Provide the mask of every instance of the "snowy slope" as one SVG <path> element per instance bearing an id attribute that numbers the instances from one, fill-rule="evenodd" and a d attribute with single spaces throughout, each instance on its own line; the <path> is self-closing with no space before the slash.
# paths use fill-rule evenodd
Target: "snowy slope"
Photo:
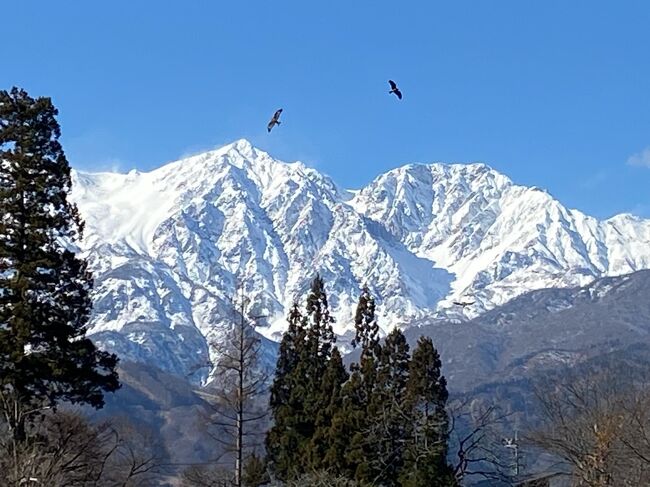
<path id="1" fill-rule="evenodd" d="M 466 310 L 472 315 L 506 302 L 516 296 L 533 289 L 583 285 L 598 276 L 623 274 L 650 267 L 650 221 L 623 214 L 601 222 L 578 211 L 566 209 L 543 190 L 515 185 L 507 178 L 483 164 L 457 165 L 432 164 L 428 165 L 409 165 L 389 172 L 379 177 L 356 195 L 351 204 L 357 211 L 382 224 L 402 241 L 413 254 L 436 261 L 455 276 L 451 295 L 439 305 L 439 310 L 450 310 L 452 299 L 477 299 L 477 305 Z"/>
<path id="2" fill-rule="evenodd" d="M 340 189 L 329 178 L 299 163 L 284 164 L 241 140 L 220 149 L 168 164 L 149 173 L 99 174 L 74 173 L 73 197 L 87 223 L 83 250 L 90 259 L 96 282 L 95 310 L 91 331 L 98 342 L 133 360 L 151 362 L 163 369 L 185 375 L 208 361 L 210 340 L 218 340 L 231 315 L 229 300 L 240 281 L 255 304 L 254 315 L 265 315 L 259 331 L 274 339 L 283 330 L 285 309 L 303 294 L 316 271 L 325 278 L 337 319 L 336 330 L 341 336 L 352 329 L 351 316 L 361 285 L 367 282 L 378 301 L 383 330 L 426 316 L 463 317 L 450 303 L 458 297 L 477 299 L 477 305 L 464 311 L 470 317 L 532 289 L 581 285 L 599 276 L 622 274 L 650 267 L 650 222 L 622 214 L 603 223 L 563 206 L 542 190 L 518 186 L 486 165 L 407 165 L 380 176 L 360 191 L 351 192 Z M 195 380 L 206 375 L 207 366 L 194 375 Z"/>

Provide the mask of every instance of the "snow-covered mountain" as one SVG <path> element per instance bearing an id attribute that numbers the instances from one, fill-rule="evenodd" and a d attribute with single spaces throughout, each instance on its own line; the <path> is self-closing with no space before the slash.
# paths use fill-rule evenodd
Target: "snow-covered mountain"
<path id="1" fill-rule="evenodd" d="M 326 176 L 300 163 L 284 163 L 240 140 L 217 150 L 177 161 L 148 173 L 74 173 L 73 197 L 87 223 L 83 250 L 90 260 L 95 277 L 96 297 L 91 332 L 96 341 L 130 359 L 154 363 L 162 369 L 185 375 L 208 361 L 210 341 L 218 339 L 231 315 L 230 299 L 240 282 L 254 304 L 253 315 L 266 315 L 260 330 L 267 338 L 276 339 L 284 326 L 285 309 L 296 300 L 301 300 L 316 271 L 324 277 L 337 320 L 336 332 L 343 336 L 353 328 L 351 318 L 361 285 L 368 284 L 379 303 L 380 324 L 385 330 L 424 317 L 469 318 L 533 289 L 584 285 L 597 277 L 623 274 L 650 267 L 650 221 L 625 214 L 601 222 L 574 210 L 568 210 L 543 190 L 519 186 L 484 164 L 455 165 L 433 164 L 408 165 L 381 175 L 361 191 L 344 191 Z M 462 311 L 452 305 L 453 299 L 475 299 L 477 304 Z M 207 366 L 196 373 L 193 378 L 205 377 Z"/>

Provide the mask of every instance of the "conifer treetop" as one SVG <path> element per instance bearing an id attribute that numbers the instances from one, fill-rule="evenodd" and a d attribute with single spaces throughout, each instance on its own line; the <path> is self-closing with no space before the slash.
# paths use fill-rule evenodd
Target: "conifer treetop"
<path id="1" fill-rule="evenodd" d="M 0 92 L 0 213 L 3 217 L 0 223 L 0 314 L 0 394 L 9 394 L 22 404 L 55 404 L 62 400 L 102 407 L 104 392 L 117 390 L 119 384 L 115 370 L 117 359 L 114 355 L 98 350 L 85 335 L 91 311 L 92 278 L 83 259 L 78 258 L 70 248 L 82 235 L 83 224 L 76 206 L 67 199 L 71 184 L 70 167 L 58 139 L 61 132 L 56 117 L 58 112 L 49 98 L 31 98 L 24 89 L 15 88 Z"/>

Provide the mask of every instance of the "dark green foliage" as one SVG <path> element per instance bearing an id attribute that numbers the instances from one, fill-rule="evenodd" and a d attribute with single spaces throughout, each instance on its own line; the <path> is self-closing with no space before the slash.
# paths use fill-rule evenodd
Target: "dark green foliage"
<path id="1" fill-rule="evenodd" d="M 330 315 L 323 280 L 317 275 L 312 283 L 306 302 L 306 315 L 301 316 L 295 304 L 289 316 L 289 328 L 283 337 L 280 348 L 275 380 L 271 390 L 271 407 L 274 421 L 274 425 L 267 435 L 266 444 L 269 461 L 277 478 L 283 480 L 289 479 L 306 472 L 306 468 L 317 468 L 324 459 L 316 454 L 329 432 L 322 430 L 323 425 L 329 425 L 333 416 L 331 400 L 331 395 L 335 387 L 336 375 L 341 373 L 336 366 L 331 371 L 331 384 L 325 381 L 334 347 L 335 338 L 332 326 L 334 319 Z"/>
<path id="2" fill-rule="evenodd" d="M 306 331 L 306 337 L 298 365 L 295 370 L 306 388 L 304 399 L 305 413 L 311 422 L 308 437 L 313 437 L 315 430 L 315 419 L 320 412 L 328 406 L 328 400 L 321 391 L 323 386 L 322 380 L 327 369 L 334 345 L 335 339 L 332 327 L 334 320 L 329 313 L 327 297 L 324 288 L 323 280 L 317 275 L 313 281 L 306 301 L 306 314 L 303 319 L 303 327 Z"/>
<path id="3" fill-rule="evenodd" d="M 359 364 L 352 364 L 349 378 L 337 348 L 333 346 L 333 334 L 322 281 L 318 276 L 313 282 L 307 302 L 307 316 L 301 317 L 296 305 L 291 312 L 289 328 L 281 343 L 277 374 L 271 399 L 275 423 L 267 438 L 267 450 L 272 468 L 280 480 L 302 479 L 304 474 L 323 472 L 351 481 L 356 485 L 378 485 L 386 487 L 456 486 L 453 474 L 446 462 L 448 431 L 448 420 L 445 410 L 447 398 L 446 383 L 440 372 L 441 363 L 439 355 L 430 339 L 421 339 L 411 359 L 407 342 L 402 332 L 396 328 L 387 336 L 383 345 L 379 341 L 374 301 L 365 287 L 361 294 L 355 318 L 356 335 L 353 345 L 362 347 Z"/>
<path id="4" fill-rule="evenodd" d="M 332 326 L 334 320 L 329 311 L 328 302 L 322 278 L 318 274 L 312 282 L 307 298 L 306 306 L 305 327 L 307 331 L 307 344 L 299 369 L 303 369 L 303 376 L 309 388 L 305 396 L 305 408 L 308 415 L 313 421 L 310 439 L 303 454 L 309 469 L 314 471 L 324 469 L 325 457 L 328 447 L 332 419 L 340 405 L 340 387 L 348 378 L 338 350 L 334 346 L 335 338 Z"/>
<path id="5" fill-rule="evenodd" d="M 359 484 L 348 479 L 343 476 L 334 475 L 329 472 L 320 471 L 316 472 L 310 472 L 282 485 L 285 487 L 366 487 L 365 485 Z"/>
<path id="6" fill-rule="evenodd" d="M 92 280 L 85 261 L 78 258 L 68 247 L 82 236 L 83 225 L 76 207 L 67 198 L 71 185 L 70 168 L 59 141 L 60 129 L 56 119 L 57 111 L 49 98 L 32 99 L 24 90 L 14 88 L 9 92 L 0 90 L 0 216 L 0 318 L 0 393 L 11 396 L 22 406 L 52 404 L 63 400 L 75 403 L 86 403 L 97 408 L 103 406 L 103 392 L 116 390 L 119 386 L 115 368 L 117 360 L 115 356 L 98 350 L 85 335 L 91 309 L 90 295 Z"/>
<path id="7" fill-rule="evenodd" d="M 372 454 L 373 446 L 368 442 L 367 433 L 371 425 L 369 414 L 369 405 L 376 383 L 376 370 L 381 348 L 379 341 L 379 329 L 375 314 L 375 307 L 374 300 L 369 293 L 368 288 L 364 287 L 360 296 L 355 316 L 355 338 L 352 346 L 362 346 L 360 362 L 351 365 L 351 374 L 350 378 L 343 388 L 343 405 L 338 417 L 334 421 L 335 426 L 346 431 L 349 439 L 341 465 L 343 471 L 351 478 L 368 480 L 370 475 L 367 462 L 368 455 Z"/>
<path id="8" fill-rule="evenodd" d="M 267 470 L 265 461 L 255 454 L 252 454 L 245 463 L 242 481 L 244 487 L 259 487 L 269 483 L 270 479 Z"/>
<path id="9" fill-rule="evenodd" d="M 346 447 L 349 442 L 348 431 L 334 420 L 338 417 L 342 406 L 342 387 L 349 377 L 337 348 L 335 347 L 332 352 L 327 368 L 322 378 L 319 391 L 320 395 L 319 403 L 324 406 L 316 413 L 315 430 L 309 449 L 309 465 L 314 470 L 325 470 L 332 473 L 340 473 Z"/>
<path id="10" fill-rule="evenodd" d="M 420 337 L 412 356 L 406 394 L 406 405 L 409 418 L 409 437 L 405 453 L 405 467 L 401 476 L 401 482 L 404 487 L 451 486 L 455 485 L 453 473 L 446 460 L 449 422 L 445 407 L 448 397 L 445 378 L 441 374 L 441 362 L 439 354 L 429 337 Z"/>
<path id="11" fill-rule="evenodd" d="M 284 480 L 294 475 L 294 471 L 299 469 L 299 452 L 304 448 L 304 444 L 310 437 L 309 419 L 305 416 L 304 398 L 307 388 L 297 375 L 306 340 L 306 331 L 304 327 L 304 321 L 297 304 L 294 304 L 288 316 L 288 329 L 284 334 L 280 345 L 275 375 L 270 396 L 270 406 L 274 421 L 274 425 L 268 432 L 266 438 L 266 449 L 269 462 L 277 478 Z"/>
<path id="12" fill-rule="evenodd" d="M 288 329 L 284 334 L 280 344 L 273 386 L 271 390 L 270 404 L 272 409 L 280 407 L 288 403 L 290 398 L 291 390 L 291 374 L 297 366 L 306 336 L 303 326 L 302 317 L 297 304 L 294 304 L 289 313 L 288 318 Z"/>
<path id="13" fill-rule="evenodd" d="M 350 379 L 344 385 L 342 389 L 343 400 L 341 408 L 333 420 L 332 428 L 336 431 L 332 434 L 340 440 L 333 447 L 337 447 L 342 443 L 342 450 L 337 450 L 338 470 L 336 471 L 352 479 L 366 479 L 365 468 L 367 453 L 372 447 L 367 440 L 367 431 L 369 426 L 368 409 L 368 398 L 362 374 L 358 368 L 351 373 Z"/>
<path id="14" fill-rule="evenodd" d="M 368 417 L 370 422 L 365 439 L 370 447 L 367 451 L 365 468 L 367 477 L 363 480 L 386 486 L 399 486 L 398 478 L 404 463 L 405 448 L 408 435 L 408 426 L 410 418 L 406 415 L 405 406 L 406 388 L 409 372 L 409 347 L 403 334 L 399 329 L 393 329 L 386 338 L 379 357 L 376 374 L 376 383 L 370 398 L 368 408 Z"/>
<path id="15" fill-rule="evenodd" d="M 352 347 L 361 346 L 364 352 L 372 351 L 377 352 L 376 348 L 379 342 L 379 327 L 375 315 L 375 304 L 374 299 L 370 294 L 367 286 L 364 286 L 357 307 L 355 315 L 355 338 L 352 343 Z"/>
<path id="16" fill-rule="evenodd" d="M 308 340 L 311 348 L 310 352 L 314 355 L 309 358 L 313 360 L 317 371 L 324 372 L 335 342 L 335 337 L 332 326 L 334 319 L 330 314 L 328 304 L 327 295 L 324 288 L 324 283 L 321 277 L 317 275 L 312 282 L 307 298 L 305 319 L 306 321 L 305 327 L 308 331 Z"/>

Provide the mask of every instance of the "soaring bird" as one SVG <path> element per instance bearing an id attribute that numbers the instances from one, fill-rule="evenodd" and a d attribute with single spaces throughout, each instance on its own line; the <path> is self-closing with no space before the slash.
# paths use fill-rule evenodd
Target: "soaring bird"
<path id="1" fill-rule="evenodd" d="M 463 302 L 453 301 L 453 304 L 459 306 L 464 307 L 462 308 L 473 305 L 476 302 Z"/>
<path id="2" fill-rule="evenodd" d="M 280 114 L 282 113 L 283 109 L 281 108 L 276 111 L 268 124 L 267 128 L 268 132 L 271 132 L 271 129 L 276 125 L 280 125 L 281 123 L 279 120 Z"/>
<path id="3" fill-rule="evenodd" d="M 391 90 L 388 92 L 390 93 L 394 93 L 401 101 L 402 97 L 402 94 L 400 90 L 398 88 L 396 84 L 393 80 L 389 80 L 389 83 L 391 87 Z"/>
<path id="4" fill-rule="evenodd" d="M 214 363 L 209 360 L 205 362 L 196 364 L 191 367 L 189 372 L 186 376 L 190 376 L 197 372 L 199 369 L 210 367 L 210 368 L 214 367 Z"/>

